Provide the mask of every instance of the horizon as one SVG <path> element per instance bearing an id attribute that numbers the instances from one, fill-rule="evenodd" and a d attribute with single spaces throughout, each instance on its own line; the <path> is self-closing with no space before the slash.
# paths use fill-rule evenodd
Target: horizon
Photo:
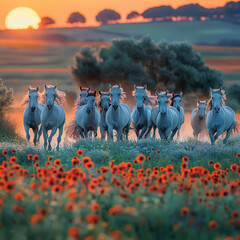
<path id="1" fill-rule="evenodd" d="M 126 22 L 126 17 L 130 12 L 135 11 L 140 13 L 144 12 L 148 8 L 160 6 L 165 5 L 169 5 L 174 8 L 178 8 L 180 6 L 190 4 L 198 4 L 204 7 L 209 8 L 220 7 L 225 5 L 229 0 L 208 1 L 206 0 L 193 1 L 189 0 L 182 0 L 170 1 L 164 0 L 159 3 L 155 0 L 151 0 L 147 2 L 139 3 L 140 1 L 132 0 L 130 4 L 127 0 L 117 1 L 113 2 L 109 0 L 104 0 L 100 1 L 92 0 L 82 2 L 82 5 L 79 4 L 78 0 L 68 0 L 72 3 L 66 5 L 66 2 L 54 0 L 50 3 L 45 0 L 41 2 L 34 2 L 27 0 L 13 0 L 10 2 L 4 2 L 2 5 L 2 12 L 0 16 L 0 29 L 2 30 L 6 29 L 5 20 L 9 12 L 13 9 L 19 7 L 27 7 L 32 9 L 37 12 L 40 17 L 45 17 L 47 16 L 52 18 L 57 22 L 52 27 L 57 28 L 72 26 L 66 23 L 69 16 L 72 12 L 78 11 L 86 17 L 86 23 L 79 25 L 86 27 L 95 26 L 99 26 L 99 23 L 95 19 L 96 15 L 103 9 L 112 9 L 120 13 L 121 17 L 120 23 Z M 59 8 L 56 8 L 56 4 L 58 4 Z M 239 2 L 236 0 L 232 1 L 235 2 Z M 126 5 L 123 10 L 123 5 Z M 91 4 L 95 4 L 94 6 Z"/>

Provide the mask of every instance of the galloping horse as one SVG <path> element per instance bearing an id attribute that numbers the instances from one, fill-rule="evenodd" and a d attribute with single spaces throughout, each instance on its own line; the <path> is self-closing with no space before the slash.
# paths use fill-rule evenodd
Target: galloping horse
<path id="1" fill-rule="evenodd" d="M 151 113 L 152 109 L 151 106 L 155 105 L 154 104 L 153 100 L 154 98 L 150 96 L 150 92 L 146 90 L 148 86 L 140 87 L 136 87 L 136 85 L 134 85 L 133 97 L 134 96 L 135 96 L 137 105 L 133 109 L 131 117 L 133 121 L 133 125 L 137 138 L 140 139 L 144 137 L 146 138 L 150 132 L 152 127 L 151 117 Z M 148 130 L 148 134 L 145 134 L 147 130 Z M 141 131 L 140 136 L 139 133 L 140 129 Z"/>
<path id="2" fill-rule="evenodd" d="M 151 118 L 155 120 L 154 124 L 157 126 L 161 139 L 167 140 L 170 134 L 171 134 L 170 139 L 174 139 L 173 138 L 176 133 L 178 129 L 179 118 L 178 117 L 178 112 L 176 108 L 172 107 L 168 107 L 169 100 L 168 100 L 172 95 L 167 92 L 158 93 L 156 90 L 156 92 L 159 109 L 157 116 L 158 117 L 154 116 Z"/>
<path id="3" fill-rule="evenodd" d="M 175 94 L 173 93 L 171 98 L 170 99 L 171 104 L 170 105 L 174 107 L 178 110 L 179 119 L 177 135 L 178 140 L 180 136 L 180 131 L 181 127 L 183 124 L 185 120 L 184 111 L 183 107 L 181 106 L 182 92 L 179 94 Z"/>
<path id="4" fill-rule="evenodd" d="M 80 85 L 80 95 L 77 99 L 75 103 L 77 109 L 79 107 L 87 104 L 87 96 L 90 91 L 91 87 L 87 88 L 82 88 Z"/>
<path id="5" fill-rule="evenodd" d="M 31 140 L 30 139 L 29 129 L 31 128 L 32 129 L 34 134 L 34 137 L 33 142 L 35 146 L 37 142 L 38 142 L 42 133 L 42 125 L 39 130 L 39 125 L 41 124 L 41 120 L 40 116 L 43 109 L 44 108 L 44 104 L 40 103 L 38 103 L 39 94 L 38 93 L 39 88 L 34 89 L 30 89 L 28 86 L 28 93 L 22 102 L 22 106 L 28 103 L 27 107 L 24 111 L 23 117 L 24 127 L 26 134 L 27 141 Z"/>
<path id="6" fill-rule="evenodd" d="M 47 144 L 47 140 L 49 144 L 48 146 L 48 150 L 52 150 L 51 144 L 52 138 L 55 134 L 57 130 L 58 128 L 59 130 L 59 135 L 57 139 L 57 150 L 59 150 L 59 145 L 61 141 L 61 137 L 63 132 L 63 128 L 65 121 L 65 113 L 64 108 L 59 104 L 62 104 L 66 102 L 65 95 L 65 93 L 57 90 L 57 86 L 53 86 L 47 87 L 45 84 L 45 92 L 43 96 L 46 100 L 46 105 L 43 110 L 41 116 L 42 125 L 43 129 L 44 143 L 44 147 L 46 150 Z M 51 134 L 48 138 L 48 131 L 51 130 Z"/>
<path id="7" fill-rule="evenodd" d="M 100 97 L 100 101 L 98 105 L 98 106 L 100 109 L 100 126 L 101 138 L 104 139 L 105 139 L 105 133 L 109 134 L 108 133 L 108 126 L 106 122 L 106 114 L 111 104 L 110 99 L 110 95 L 107 91 L 107 93 L 99 91 Z"/>
<path id="8" fill-rule="evenodd" d="M 113 139 L 113 130 L 114 128 L 117 132 L 117 140 L 122 140 L 122 133 L 125 128 L 126 131 L 126 138 L 128 141 L 128 135 L 131 123 L 131 115 L 129 106 L 123 103 L 120 103 L 120 100 L 124 99 L 126 97 L 120 85 L 111 86 L 111 84 L 109 84 L 111 99 L 111 103 L 112 103 L 107 112 L 106 117 L 106 122 L 108 126 L 108 129 L 109 137 Z"/>
<path id="9" fill-rule="evenodd" d="M 78 109 L 75 114 L 75 120 L 78 127 L 78 129 L 83 129 L 84 135 L 87 139 L 88 135 L 89 130 L 90 131 L 94 131 L 94 136 L 97 137 L 97 129 L 99 125 L 100 121 L 100 114 L 96 106 L 96 92 L 97 91 L 88 93 L 87 98 L 87 104 L 80 107 Z"/>
<path id="10" fill-rule="evenodd" d="M 211 93 L 211 98 L 208 103 L 209 110 L 206 121 L 207 126 L 212 146 L 213 145 L 214 145 L 219 136 L 225 132 L 227 132 L 227 133 L 223 141 L 224 144 L 226 144 L 228 139 L 232 133 L 232 129 L 235 132 L 239 132 L 240 126 L 240 125 L 236 120 L 235 116 L 235 112 L 229 107 L 228 106 L 224 106 L 225 104 L 226 97 L 225 92 L 222 88 L 215 90 L 214 91 L 211 87 L 210 89 Z"/>
<path id="11" fill-rule="evenodd" d="M 195 108 L 192 112 L 190 121 L 193 129 L 193 136 L 197 138 L 200 133 L 205 132 L 207 128 L 206 127 L 206 121 L 207 113 L 206 111 L 207 101 L 200 101 L 198 100 L 197 108 Z"/>

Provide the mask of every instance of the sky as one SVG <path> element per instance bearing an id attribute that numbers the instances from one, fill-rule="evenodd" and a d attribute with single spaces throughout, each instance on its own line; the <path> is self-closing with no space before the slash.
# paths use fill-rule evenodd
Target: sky
<path id="1" fill-rule="evenodd" d="M 28 7 L 34 9 L 38 13 L 40 17 L 49 16 L 55 19 L 57 27 L 66 26 L 66 21 L 71 12 L 78 11 L 82 13 L 86 17 L 87 21 L 86 25 L 96 25 L 95 17 L 98 12 L 106 8 L 113 9 L 117 11 L 121 14 L 122 18 L 126 18 L 126 15 L 132 11 L 137 11 L 141 13 L 148 8 L 151 7 L 163 5 L 170 5 L 175 8 L 184 4 L 197 3 L 205 7 L 211 7 L 222 6 L 229 1 L 225 0 L 199 0 L 197 1 L 187 0 L 126 0 L 5 0 L 1 1 L 0 16 L 0 29 L 5 29 L 5 19 L 8 13 L 13 9 L 17 7 Z"/>

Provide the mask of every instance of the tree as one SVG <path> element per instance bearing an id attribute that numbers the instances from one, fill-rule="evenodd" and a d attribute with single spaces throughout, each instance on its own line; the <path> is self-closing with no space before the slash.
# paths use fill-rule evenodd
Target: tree
<path id="1" fill-rule="evenodd" d="M 156 7 L 150 8 L 146 10 L 142 13 L 142 16 L 145 18 L 150 18 L 154 20 L 152 21 L 156 21 L 157 18 L 164 18 L 169 16 L 173 16 L 174 12 L 174 9 L 170 6 L 158 6 L 160 7 Z"/>
<path id="2" fill-rule="evenodd" d="M 13 89 L 9 89 L 4 85 L 2 80 L 0 78 L 0 116 L 1 120 L 3 118 L 6 111 L 13 102 Z"/>
<path id="3" fill-rule="evenodd" d="M 133 11 L 127 15 L 127 19 L 133 19 L 138 17 L 141 16 L 138 12 L 134 11 Z"/>
<path id="4" fill-rule="evenodd" d="M 39 22 L 39 27 L 43 28 L 49 25 L 55 24 L 55 20 L 50 17 L 42 17 L 41 20 L 40 24 Z"/>
<path id="5" fill-rule="evenodd" d="M 80 13 L 78 12 L 74 12 L 72 13 L 71 13 L 67 21 L 67 23 L 73 24 L 76 23 L 85 23 L 86 21 L 85 17 Z"/>
<path id="6" fill-rule="evenodd" d="M 100 22 L 102 24 L 108 24 L 110 20 L 111 21 L 116 21 L 121 19 L 121 18 L 120 14 L 113 10 L 107 9 L 101 11 L 97 14 L 96 18 L 97 22 Z"/>
<path id="7" fill-rule="evenodd" d="M 203 7 L 198 4 L 191 4 L 187 5 L 181 6 L 175 10 L 175 16 L 188 17 L 193 17 L 193 18 L 198 20 L 199 19 L 203 16 L 206 16 L 207 14 L 207 9 Z"/>
<path id="8" fill-rule="evenodd" d="M 232 2 L 228 2 L 224 7 L 224 12 L 225 16 L 230 17 L 240 17 L 240 1 L 236 2 L 230 1 Z"/>
<path id="9" fill-rule="evenodd" d="M 205 93 L 209 92 L 209 87 L 220 87 L 223 83 L 221 72 L 206 66 L 203 59 L 196 50 L 186 43 L 167 44 L 167 43 L 154 44 L 150 37 L 146 37 L 138 42 L 131 40 L 115 40 L 110 47 L 105 47 L 100 50 L 92 49 L 86 49 L 75 57 L 75 64 L 72 68 L 72 73 L 76 81 L 81 84 L 87 81 L 91 83 L 95 87 L 108 83 L 117 83 L 121 82 L 129 86 L 129 84 L 135 84 L 139 85 L 146 84 L 153 90 L 167 89 L 171 91 L 180 90 L 186 93 L 194 91 L 199 91 Z"/>

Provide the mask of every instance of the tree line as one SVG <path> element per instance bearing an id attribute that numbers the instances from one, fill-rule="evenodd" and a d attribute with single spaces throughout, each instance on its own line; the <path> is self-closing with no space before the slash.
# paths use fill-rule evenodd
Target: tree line
<path id="1" fill-rule="evenodd" d="M 175 9 L 170 6 L 165 6 L 167 5 L 157 7 L 153 7 L 146 10 L 142 13 L 138 13 L 137 11 L 132 11 L 125 17 L 129 20 L 137 18 L 141 16 L 145 19 L 150 19 L 151 21 L 168 20 L 172 20 L 172 17 L 179 17 L 183 19 L 199 20 L 203 17 L 207 19 L 232 18 L 240 18 L 240 1 L 236 2 L 230 2 L 226 3 L 223 7 L 210 8 L 206 8 L 198 4 L 190 4 L 181 6 Z M 96 15 L 96 21 L 102 24 L 106 24 L 116 22 L 121 19 L 121 15 L 117 11 L 110 9 L 105 9 L 101 11 Z M 74 12 L 70 14 L 67 20 L 67 24 L 82 24 L 86 23 L 86 17 L 79 12 Z M 54 19 L 48 16 L 42 18 L 40 23 L 40 27 L 48 26 L 56 23 Z"/>

